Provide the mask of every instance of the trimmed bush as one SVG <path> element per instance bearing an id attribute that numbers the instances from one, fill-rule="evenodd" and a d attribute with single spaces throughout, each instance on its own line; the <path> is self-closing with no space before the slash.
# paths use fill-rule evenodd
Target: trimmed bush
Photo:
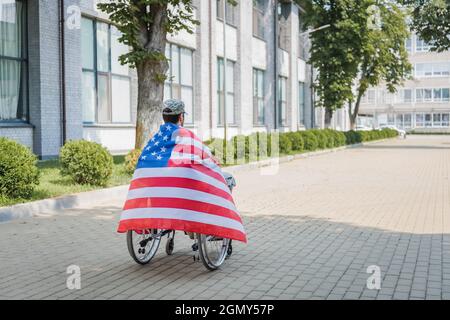
<path id="1" fill-rule="evenodd" d="M 126 155 L 125 160 L 125 171 L 129 174 L 133 174 L 135 170 L 139 159 L 142 153 L 142 150 L 140 149 L 136 149 L 132 150 Z"/>
<path id="2" fill-rule="evenodd" d="M 291 142 L 293 151 L 303 151 L 304 149 L 304 143 L 303 138 L 301 132 L 288 132 L 287 135 Z"/>
<path id="3" fill-rule="evenodd" d="M 289 154 L 292 150 L 292 143 L 290 138 L 289 138 L 287 133 L 282 133 L 284 134 L 279 134 L 279 150 L 281 154 Z"/>
<path id="4" fill-rule="evenodd" d="M 300 132 L 302 136 L 304 143 L 304 150 L 310 151 L 314 151 L 317 150 L 318 146 L 318 141 L 316 135 L 310 130 L 306 131 L 302 131 Z"/>
<path id="5" fill-rule="evenodd" d="M 4 138 L 0 138 L 0 196 L 6 198 L 30 198 L 34 189 L 39 183 L 39 172 L 37 166 L 36 167 L 37 158 L 28 148 L 12 140 Z"/>
<path id="6" fill-rule="evenodd" d="M 60 160 L 62 167 L 61 174 L 70 176 L 75 183 L 82 184 L 97 185 L 102 186 L 106 185 L 112 174 L 113 168 L 113 158 L 106 148 L 97 143 L 81 140 L 77 141 L 71 141 L 67 143 L 61 148 L 60 155 Z"/>
<path id="7" fill-rule="evenodd" d="M 311 132 L 316 136 L 318 145 L 317 146 L 318 149 L 324 149 L 328 148 L 329 144 L 328 139 L 329 141 L 328 136 L 325 132 L 324 130 L 316 129 L 315 129 L 308 130 Z"/>

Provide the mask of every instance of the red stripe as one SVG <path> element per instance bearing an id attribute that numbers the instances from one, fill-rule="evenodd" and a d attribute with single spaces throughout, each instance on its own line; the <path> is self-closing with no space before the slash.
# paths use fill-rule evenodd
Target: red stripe
<path id="1" fill-rule="evenodd" d="M 149 197 L 147 198 L 142 198 L 127 200 L 123 210 L 135 209 L 140 208 L 170 208 L 190 210 L 198 212 L 211 214 L 235 220 L 242 224 L 242 221 L 239 215 L 233 210 L 216 205 L 199 201 L 179 198 L 157 198 Z"/>
<path id="2" fill-rule="evenodd" d="M 177 162 L 173 160 L 169 160 L 168 163 L 168 167 L 188 168 L 196 170 L 209 176 L 221 182 L 226 186 L 228 187 L 222 175 L 219 173 L 205 166 L 197 161 L 189 161 L 192 163 L 188 164 L 178 163 Z"/>
<path id="3" fill-rule="evenodd" d="M 132 190 L 140 188 L 153 187 L 167 187 L 182 188 L 191 189 L 215 195 L 223 198 L 229 201 L 234 204 L 231 194 L 225 191 L 207 183 L 193 179 L 186 178 L 170 177 L 151 177 L 149 178 L 142 178 L 134 179 L 131 183 L 129 190 Z"/>
<path id="4" fill-rule="evenodd" d="M 217 236 L 247 243 L 247 237 L 244 233 L 234 229 L 226 228 L 213 225 L 189 221 L 172 219 L 157 219 L 146 218 L 142 219 L 133 219 L 121 220 L 117 231 L 120 233 L 124 233 L 130 230 L 158 229 L 169 230 L 176 230 Z"/>

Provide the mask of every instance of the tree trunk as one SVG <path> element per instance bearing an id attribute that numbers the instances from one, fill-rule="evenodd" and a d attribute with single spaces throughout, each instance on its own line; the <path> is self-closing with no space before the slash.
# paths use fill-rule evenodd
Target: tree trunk
<path id="1" fill-rule="evenodd" d="M 153 134 L 157 132 L 162 121 L 162 106 L 164 91 L 164 83 L 158 80 L 157 79 L 157 74 L 161 72 L 164 74 L 163 70 L 155 65 L 155 63 L 150 61 L 146 61 L 141 63 L 137 66 L 138 80 L 138 100 L 137 113 L 136 136 L 136 148 L 143 149 Z"/>
<path id="2" fill-rule="evenodd" d="M 356 123 L 359 112 L 359 109 L 363 93 L 359 93 L 356 100 L 354 110 L 352 110 L 352 104 L 353 103 L 349 102 L 349 110 L 350 126 L 351 130 L 355 130 L 356 128 Z"/>
<path id="3" fill-rule="evenodd" d="M 150 11 L 152 18 L 152 23 L 149 25 L 141 25 L 140 40 L 141 44 L 151 55 L 136 64 L 138 79 L 138 99 L 137 112 L 136 135 L 136 148 L 143 149 L 153 134 L 157 132 L 162 121 L 162 107 L 164 95 L 164 77 L 168 69 L 168 64 L 166 60 L 162 58 L 165 54 L 167 32 L 165 28 L 165 24 L 167 20 L 167 5 L 159 4 L 150 5 Z M 141 11 L 146 12 L 147 6 L 142 5 Z M 161 57 L 156 56 L 159 53 Z"/>
<path id="4" fill-rule="evenodd" d="M 325 111 L 324 124 L 327 129 L 331 127 L 331 122 L 333 114 L 333 110 L 326 108 Z"/>

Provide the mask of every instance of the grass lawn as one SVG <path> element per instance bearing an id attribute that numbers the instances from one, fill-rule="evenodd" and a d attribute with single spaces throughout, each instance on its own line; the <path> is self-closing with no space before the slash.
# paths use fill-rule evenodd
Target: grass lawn
<path id="1" fill-rule="evenodd" d="M 0 207 L 4 206 L 8 206 L 16 204 L 45 199 L 71 194 L 105 188 L 97 186 L 83 185 L 75 184 L 70 177 L 63 177 L 60 173 L 60 165 L 58 160 L 51 160 L 47 161 L 42 161 L 37 164 L 40 172 L 40 185 L 36 187 L 36 188 L 31 199 L 11 199 L 0 196 Z M 113 174 L 107 186 L 106 187 L 111 187 L 128 184 L 132 177 L 124 171 L 124 156 L 114 156 L 114 165 Z"/>

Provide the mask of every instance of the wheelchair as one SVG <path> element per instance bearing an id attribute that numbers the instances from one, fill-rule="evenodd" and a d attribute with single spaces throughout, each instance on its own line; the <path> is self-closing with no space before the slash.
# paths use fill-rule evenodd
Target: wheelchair
<path id="1" fill-rule="evenodd" d="M 175 243 L 174 239 L 176 230 L 148 229 L 145 230 L 130 230 L 127 234 L 127 245 L 129 253 L 136 263 L 143 265 L 148 264 L 156 254 L 160 246 L 162 239 L 167 236 L 165 247 L 166 254 L 170 256 L 173 252 Z M 197 233 L 188 235 L 195 241 L 191 248 L 195 252 L 193 261 L 201 260 L 206 268 L 211 271 L 217 270 L 231 255 L 233 251 L 232 244 L 232 240 L 211 235 Z M 231 192 L 236 185 L 234 177 L 231 174 L 223 173 L 225 179 Z M 200 259 L 196 255 L 197 251 Z M 186 236 L 189 234 L 185 232 Z"/>

